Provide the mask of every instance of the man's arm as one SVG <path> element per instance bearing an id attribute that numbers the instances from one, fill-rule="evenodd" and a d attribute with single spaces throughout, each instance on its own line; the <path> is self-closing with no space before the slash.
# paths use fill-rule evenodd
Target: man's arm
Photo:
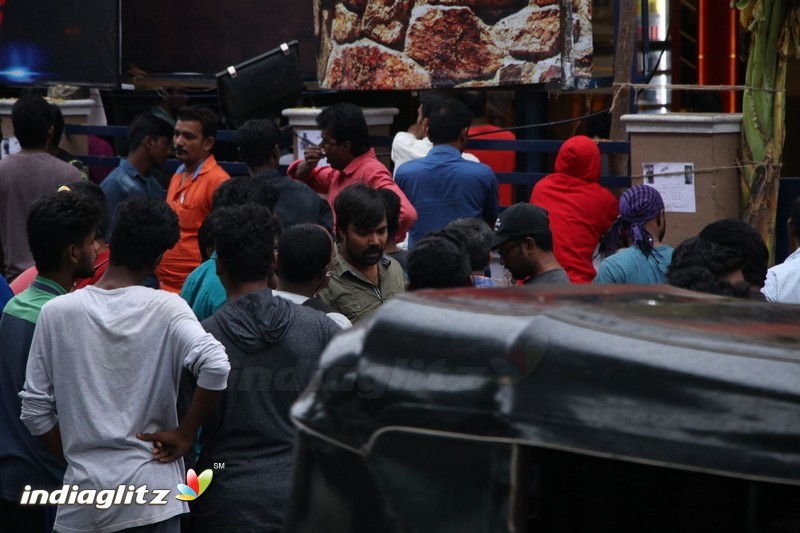
<path id="1" fill-rule="evenodd" d="M 26 368 L 26 376 L 23 389 L 19 394 L 21 401 L 21 412 L 20 419 L 32 435 L 41 437 L 49 449 L 58 457 L 63 458 L 63 452 L 55 402 L 54 389 L 52 381 L 52 361 L 49 349 L 49 334 L 47 330 L 49 322 L 49 316 L 46 305 L 39 316 L 32 340 Z"/>
<path id="2" fill-rule="evenodd" d="M 329 167 L 318 168 L 318 164 L 325 156 L 324 151 L 318 147 L 307 147 L 304 152 L 304 159 L 295 161 L 287 168 L 287 175 L 292 178 L 305 183 L 318 193 L 327 194 L 330 185 L 331 175 L 334 170 Z"/>
<path id="3" fill-rule="evenodd" d="M 221 391 L 209 390 L 198 386 L 195 390 L 192 402 L 188 411 L 175 430 L 152 433 L 137 433 L 137 439 L 154 443 L 153 458 L 162 463 L 170 462 L 181 458 L 190 449 L 199 428 L 206 415 L 211 409 L 221 394 Z"/>
<path id="4" fill-rule="evenodd" d="M 174 305 L 178 307 L 170 323 L 171 329 L 170 334 L 175 340 L 175 349 L 182 357 L 182 366 L 196 377 L 196 387 L 190 407 L 176 429 L 150 433 L 137 433 L 138 439 L 154 443 L 153 458 L 163 463 L 173 461 L 183 456 L 193 443 L 198 430 L 204 418 L 226 387 L 230 366 L 224 347 L 210 334 L 205 331 L 188 306 L 183 300 L 176 300 Z"/>
<path id="5" fill-rule="evenodd" d="M 59 426 L 57 423 L 52 429 L 41 435 L 39 437 L 51 453 L 56 457 L 63 462 L 66 462 L 63 452 L 63 448 Z"/>

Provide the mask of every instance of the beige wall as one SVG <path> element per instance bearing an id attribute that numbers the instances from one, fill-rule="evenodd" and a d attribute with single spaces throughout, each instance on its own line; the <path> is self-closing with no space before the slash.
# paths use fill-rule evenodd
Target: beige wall
<path id="1" fill-rule="evenodd" d="M 696 208 L 696 213 L 667 213 L 667 230 L 665 242 L 673 247 L 687 238 L 697 235 L 702 228 L 713 221 L 730 217 L 739 218 L 741 214 L 741 201 L 739 173 L 735 166 L 740 143 L 741 115 L 732 115 L 675 113 L 663 115 L 626 115 L 623 119 L 630 135 L 632 184 L 641 184 L 642 162 L 689 162 L 694 164 Z M 703 169 L 716 169 L 707 172 Z"/>

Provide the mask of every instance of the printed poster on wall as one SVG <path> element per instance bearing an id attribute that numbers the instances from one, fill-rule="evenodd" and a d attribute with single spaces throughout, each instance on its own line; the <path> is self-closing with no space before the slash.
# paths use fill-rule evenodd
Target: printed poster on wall
<path id="1" fill-rule="evenodd" d="M 647 162 L 642 164 L 643 183 L 657 189 L 661 195 L 665 205 L 665 212 L 696 213 L 696 207 L 694 163 L 684 162 L 680 163 L 668 162 Z"/>
<path id="2" fill-rule="evenodd" d="M 319 42 L 317 72 L 321 87 L 350 90 L 399 89 L 405 90 L 438 87 L 475 87 L 541 83 L 561 78 L 561 20 L 559 0 L 313 0 L 315 29 Z M 577 78 L 591 78 L 593 47 L 592 43 L 591 0 L 572 0 L 573 75 Z"/>

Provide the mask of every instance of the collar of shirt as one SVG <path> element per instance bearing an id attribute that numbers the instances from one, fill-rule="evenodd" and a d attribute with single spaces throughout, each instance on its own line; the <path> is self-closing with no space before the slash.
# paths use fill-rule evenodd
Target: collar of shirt
<path id="1" fill-rule="evenodd" d="M 434 145 L 428 153 L 428 157 L 437 156 L 442 158 L 447 157 L 454 159 L 462 159 L 462 153 L 456 148 L 448 144 L 441 144 L 439 145 Z"/>
<path id="2" fill-rule="evenodd" d="M 370 280 L 354 267 L 347 262 L 337 250 L 335 263 L 334 276 L 337 278 L 341 278 L 348 273 L 352 276 L 370 285 L 375 286 Z M 378 263 L 379 275 L 379 282 L 384 279 L 384 275 L 387 271 L 390 263 L 390 258 L 385 255 L 382 255 Z"/>
<path id="3" fill-rule="evenodd" d="M 270 168 L 252 175 L 255 177 L 262 178 L 267 180 L 276 181 L 281 181 L 287 180 L 291 179 L 281 174 L 278 170 L 273 168 Z"/>
<path id="4" fill-rule="evenodd" d="M 149 174 L 144 176 L 140 174 L 136 168 L 129 162 L 125 159 L 122 159 L 119 166 L 127 175 L 133 178 L 137 178 L 141 180 L 147 180 L 145 179 L 151 176 Z"/>
<path id="5" fill-rule="evenodd" d="M 67 291 L 60 285 L 54 281 L 37 274 L 34 279 L 34 283 L 44 285 L 50 288 L 54 294 L 62 295 L 67 294 Z"/>
<path id="6" fill-rule="evenodd" d="M 191 181 L 197 180 L 197 177 L 211 170 L 217 166 L 217 163 L 212 153 L 199 165 L 192 176 Z M 176 171 L 177 175 L 178 174 L 184 173 L 186 169 L 186 164 L 181 164 Z"/>

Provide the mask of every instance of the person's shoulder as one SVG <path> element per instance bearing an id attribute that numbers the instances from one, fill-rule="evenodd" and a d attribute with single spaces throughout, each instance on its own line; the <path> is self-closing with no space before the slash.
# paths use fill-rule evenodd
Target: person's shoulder
<path id="1" fill-rule="evenodd" d="M 459 157 L 457 164 L 466 171 L 469 171 L 470 173 L 484 177 L 491 176 L 494 180 L 495 174 L 492 168 L 486 164 L 478 161 L 473 161 Z"/>
<path id="2" fill-rule="evenodd" d="M 392 278 L 396 278 L 404 281 L 405 277 L 403 268 L 399 261 L 387 255 L 383 255 L 380 260 L 379 263 L 386 271 Z"/>

